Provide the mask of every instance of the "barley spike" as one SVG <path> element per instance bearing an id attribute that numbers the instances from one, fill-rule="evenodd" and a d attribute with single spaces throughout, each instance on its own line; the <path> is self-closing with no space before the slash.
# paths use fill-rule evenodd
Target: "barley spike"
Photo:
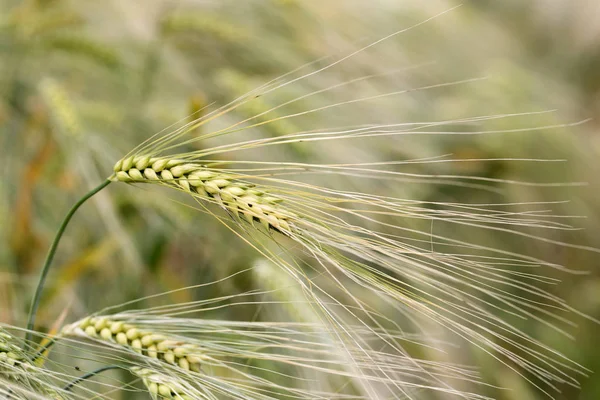
<path id="1" fill-rule="evenodd" d="M 211 199 L 215 200 L 231 213 L 237 217 L 250 223 L 259 222 L 263 227 L 287 234 L 294 231 L 293 220 L 295 216 L 291 213 L 282 209 L 279 205 L 282 199 L 275 197 L 255 188 L 253 184 L 240 181 L 231 176 L 219 171 L 212 170 L 198 163 L 175 159 L 151 157 L 142 155 L 126 157 L 114 165 L 114 173 L 110 180 L 132 183 L 163 183 L 205 199 Z"/>
<path id="2" fill-rule="evenodd" d="M 156 334 L 139 328 L 132 324 L 122 322 L 103 317 L 89 317 L 63 328 L 62 334 L 68 336 L 76 336 L 97 339 L 121 346 L 142 355 L 165 362 L 183 369 L 199 373 L 204 356 L 200 347 L 163 335 Z"/>
<path id="3" fill-rule="evenodd" d="M 19 367 L 24 370 L 25 370 L 32 365 L 27 359 L 19 346 L 14 343 L 15 339 L 8 333 L 0 331 L 0 375 L 6 372 L 5 368 Z"/>
<path id="4" fill-rule="evenodd" d="M 16 342 L 15 338 L 7 332 L 0 330 L 0 380 L 5 379 L 23 388 L 23 393 L 16 393 L 15 390 L 9 390 L 10 396 L 7 398 L 14 399 L 25 399 L 30 397 L 25 394 L 36 393 L 40 395 L 44 395 L 52 399 L 61 400 L 66 398 L 48 383 L 43 381 L 40 375 L 40 371 L 29 359 L 26 354 Z M 0 390 L 0 399 L 5 392 Z"/>

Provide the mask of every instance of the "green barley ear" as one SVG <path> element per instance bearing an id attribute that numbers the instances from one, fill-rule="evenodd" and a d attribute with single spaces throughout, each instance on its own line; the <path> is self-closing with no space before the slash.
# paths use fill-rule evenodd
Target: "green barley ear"
<path id="1" fill-rule="evenodd" d="M 81 136 L 81 124 L 75 108 L 65 88 L 53 79 L 47 78 L 41 83 L 40 88 L 43 96 L 50 111 L 54 125 L 67 135 L 73 138 Z"/>
<path id="2" fill-rule="evenodd" d="M 187 343 L 183 340 L 155 333 L 137 326 L 134 324 L 112 319 L 105 317 L 93 317 L 81 320 L 64 328 L 60 333 L 64 336 L 74 336 L 104 341 L 132 352 L 141 355 L 169 364 L 186 371 L 200 372 L 204 355 L 202 349 L 198 346 Z"/>
<path id="3" fill-rule="evenodd" d="M 224 171 L 208 168 L 198 162 L 181 159 L 163 158 L 140 155 L 122 159 L 114 165 L 114 173 L 110 180 L 129 183 L 150 183 L 161 184 L 176 188 L 192 195 L 199 200 L 212 202 L 220 205 L 238 219 L 251 223 L 257 222 L 265 228 L 270 228 L 282 233 L 287 234 L 295 231 L 294 223 L 296 216 L 280 204 L 283 200 L 262 190 L 255 185 L 236 178 L 235 174 L 229 174 Z"/>
<path id="4" fill-rule="evenodd" d="M 18 345 L 17 339 L 7 332 L 0 328 L 0 398 L 15 399 L 42 399 L 63 400 L 69 398 L 50 382 L 51 373 L 35 366 L 30 359 L 28 354 Z"/>
<path id="5" fill-rule="evenodd" d="M 149 393 L 153 400 L 166 399 L 190 400 L 197 399 L 197 400 L 207 398 L 203 396 L 199 397 L 197 393 L 193 396 L 186 394 L 190 392 L 181 381 L 173 377 L 158 372 L 148 368 L 134 367 L 130 369 L 131 373 L 140 378 L 141 378 Z"/>
<path id="6" fill-rule="evenodd" d="M 32 367 L 32 365 L 21 348 L 16 343 L 16 339 L 6 332 L 0 330 L 0 374 L 15 380 L 17 381 L 26 380 L 27 370 Z M 16 372 L 16 371 L 23 372 L 20 374 Z"/>
<path id="7" fill-rule="evenodd" d="M 250 399 L 295 398 L 299 400 L 320 398 L 335 399 L 360 398 L 388 398 L 398 391 L 430 391 L 452 394 L 461 394 L 470 399 L 476 396 L 437 385 L 438 380 L 450 376 L 455 380 L 477 381 L 472 371 L 453 365 L 414 359 L 398 352 L 393 346 L 384 352 L 371 348 L 386 341 L 405 340 L 412 343 L 420 341 L 416 336 L 406 336 L 401 332 L 372 331 L 363 326 L 346 325 L 339 331 L 329 331 L 323 324 L 270 322 L 244 322 L 176 317 L 179 313 L 202 312 L 202 307 L 194 303 L 170 304 L 163 312 L 153 309 L 87 318 L 65 327 L 62 332 L 62 339 L 75 338 L 92 339 L 94 348 L 104 344 L 120 354 L 102 353 L 104 362 L 115 361 L 142 378 L 150 393 L 161 398 L 175 398 L 186 395 L 194 399 L 224 398 L 242 400 Z M 347 341 L 340 335 L 344 329 L 351 329 L 361 338 L 360 342 Z M 323 334 L 331 333 L 330 339 L 323 341 Z M 353 368 L 348 368 L 348 362 L 354 363 Z M 133 357 L 122 357 L 127 352 Z"/>

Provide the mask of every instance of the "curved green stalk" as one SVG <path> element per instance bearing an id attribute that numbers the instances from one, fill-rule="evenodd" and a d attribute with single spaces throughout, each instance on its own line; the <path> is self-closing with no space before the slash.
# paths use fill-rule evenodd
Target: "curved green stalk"
<path id="1" fill-rule="evenodd" d="M 62 389 L 65 391 L 70 391 L 73 387 L 82 382 L 88 379 L 101 373 L 109 370 L 122 369 L 127 370 L 127 368 L 117 365 L 110 365 L 108 366 L 102 367 L 84 375 L 76 379 L 72 382 L 67 385 Z"/>
<path id="2" fill-rule="evenodd" d="M 45 281 L 62 235 L 72 217 L 79 207 L 94 195 L 103 189 L 112 181 L 107 180 L 82 197 L 69 211 L 62 222 L 57 232 L 49 250 L 43 267 L 39 279 L 31 306 L 28 318 L 26 338 L 26 342 L 30 343 L 33 335 L 32 332 L 34 328 L 36 315 Z"/>

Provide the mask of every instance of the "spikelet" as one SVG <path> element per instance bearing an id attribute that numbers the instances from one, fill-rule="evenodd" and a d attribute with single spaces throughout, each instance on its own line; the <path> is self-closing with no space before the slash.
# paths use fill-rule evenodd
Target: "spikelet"
<path id="1" fill-rule="evenodd" d="M 64 132 L 71 137 L 79 137 L 81 134 L 81 125 L 75 109 L 65 89 L 55 80 L 48 78 L 41 82 L 40 88 L 53 118 L 53 122 Z"/>
<path id="2" fill-rule="evenodd" d="M 109 319 L 105 317 L 94 317 L 85 319 L 65 327 L 62 331 L 63 336 L 75 336 L 95 339 L 105 341 L 120 346 L 138 354 L 162 361 L 188 371 L 197 372 L 201 371 L 202 349 L 198 346 L 187 344 L 183 341 L 141 329 L 131 324 Z"/>
<path id="3" fill-rule="evenodd" d="M 48 376 L 49 372 L 42 370 L 34 365 L 29 359 L 26 354 L 16 343 L 16 339 L 8 333 L 0 329 L 0 398 L 6 395 L 8 399 L 29 399 L 33 398 L 40 399 L 49 398 L 55 400 L 67 399 L 67 397 L 60 393 L 58 388 L 55 388 L 48 380 Z M 2 380 L 6 381 L 4 388 Z"/>
<path id="4" fill-rule="evenodd" d="M 21 381 L 26 380 L 27 372 L 32 366 L 32 365 L 27 359 L 21 348 L 14 343 L 15 339 L 8 333 L 0 331 L 0 375 L 4 375 L 16 381 Z"/>
<path id="5" fill-rule="evenodd" d="M 153 400 L 164 399 L 168 399 L 191 400 L 195 398 L 198 399 L 197 394 L 193 397 L 186 394 L 186 390 L 181 382 L 174 378 L 157 372 L 147 368 L 134 367 L 130 369 L 131 373 L 141 378 L 149 393 Z"/>
<path id="6" fill-rule="evenodd" d="M 243 182 L 228 174 L 207 168 L 196 162 L 188 162 L 184 160 L 143 156 L 136 156 L 123 159 L 115 164 L 112 180 L 131 183 L 159 183 L 166 184 L 192 194 L 201 199 L 214 201 L 221 205 L 234 215 L 245 220 L 250 223 L 257 220 L 266 229 L 270 228 L 283 233 L 288 233 L 294 231 L 293 220 L 295 216 L 280 206 L 281 199 L 257 189 L 252 184 Z"/>

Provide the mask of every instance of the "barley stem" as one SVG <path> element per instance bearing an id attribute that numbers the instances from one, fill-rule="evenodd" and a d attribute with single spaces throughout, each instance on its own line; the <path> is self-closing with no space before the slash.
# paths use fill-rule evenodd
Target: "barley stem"
<path id="1" fill-rule="evenodd" d="M 49 250 L 43 267 L 41 271 L 39 280 L 31 306 L 28 318 L 26 338 L 26 342 L 30 343 L 33 337 L 33 331 L 35 323 L 35 319 L 45 281 L 62 235 L 71 218 L 80 206 L 90 198 L 108 185 L 111 181 L 107 180 L 82 197 L 69 211 L 62 222 L 57 232 Z"/>
<path id="2" fill-rule="evenodd" d="M 50 339 L 49 339 L 47 343 L 37 351 L 33 357 L 31 357 L 33 363 L 36 363 L 40 358 L 44 357 L 46 352 L 55 344 L 58 338 L 54 337 Z"/>
<path id="3" fill-rule="evenodd" d="M 79 377 L 67 385 L 62 389 L 65 391 L 70 391 L 73 387 L 82 382 L 92 377 L 101 373 L 109 370 L 122 369 L 128 369 L 118 365 L 110 365 L 108 366 L 102 367 L 88 373 Z"/>

